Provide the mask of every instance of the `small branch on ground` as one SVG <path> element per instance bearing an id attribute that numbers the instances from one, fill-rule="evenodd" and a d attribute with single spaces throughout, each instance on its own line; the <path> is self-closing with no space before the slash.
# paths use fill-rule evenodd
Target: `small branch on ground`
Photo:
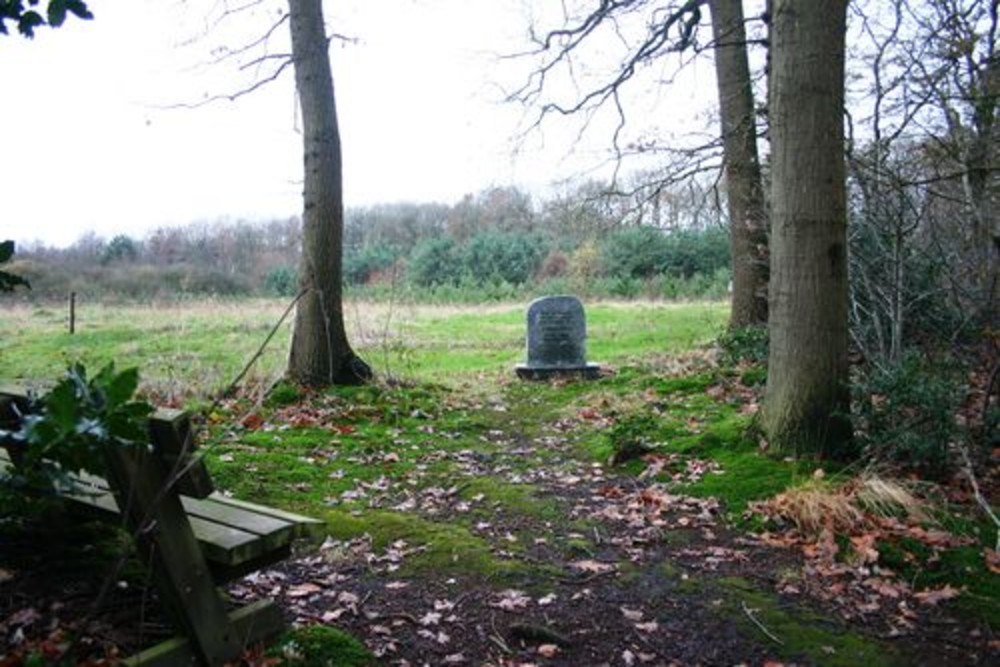
<path id="1" fill-rule="evenodd" d="M 742 610 L 745 614 L 763 634 L 776 643 L 780 645 L 784 645 L 784 642 L 765 627 L 755 616 L 752 610 L 746 606 L 745 601 L 741 601 Z"/>

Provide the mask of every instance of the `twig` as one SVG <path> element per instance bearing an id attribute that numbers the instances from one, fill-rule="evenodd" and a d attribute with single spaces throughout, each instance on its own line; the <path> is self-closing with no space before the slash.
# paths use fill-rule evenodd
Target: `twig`
<path id="1" fill-rule="evenodd" d="M 514 623 L 509 627 L 509 631 L 512 638 L 530 642 L 543 642 L 556 644 L 563 647 L 569 647 L 572 643 L 568 637 L 549 627 L 530 623 Z"/>
<path id="2" fill-rule="evenodd" d="M 503 651 L 508 654 L 512 654 L 512 651 L 509 646 L 502 637 L 496 627 L 495 620 L 495 616 L 491 616 L 490 623 L 494 634 L 488 635 L 488 639 L 496 645 Z"/>
<path id="3" fill-rule="evenodd" d="M 220 393 L 209 412 L 210 412 L 216 407 L 219 400 L 230 395 L 235 389 L 238 384 L 249 371 L 259 357 L 263 354 L 264 350 L 299 300 L 309 291 L 309 288 L 303 290 L 291 301 L 282 315 L 272 328 L 255 353 L 235 378 L 231 382 L 224 391 Z"/>
<path id="4" fill-rule="evenodd" d="M 965 473 L 968 478 L 973 491 L 974 497 L 977 503 L 993 522 L 997 530 L 997 535 L 994 550 L 1000 553 L 1000 519 L 993 510 L 990 504 L 982 494 L 976 478 L 971 460 L 964 445 L 959 445 L 958 448 L 963 460 Z"/>
<path id="5" fill-rule="evenodd" d="M 741 601 L 742 608 L 745 614 L 767 637 L 779 645 L 783 645 L 784 642 L 767 629 L 753 614 L 753 611 L 746 605 L 745 601 Z"/>

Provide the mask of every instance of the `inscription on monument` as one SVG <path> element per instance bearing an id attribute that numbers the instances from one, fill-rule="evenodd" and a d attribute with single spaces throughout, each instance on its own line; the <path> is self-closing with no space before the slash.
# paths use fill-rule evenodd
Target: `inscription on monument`
<path id="1" fill-rule="evenodd" d="M 527 315 L 527 363 L 517 366 L 517 374 L 523 378 L 538 379 L 562 373 L 581 373 L 589 377 L 596 376 L 598 365 L 586 363 L 586 329 L 584 309 L 578 298 L 570 296 L 554 296 L 537 299 L 529 307 Z"/>

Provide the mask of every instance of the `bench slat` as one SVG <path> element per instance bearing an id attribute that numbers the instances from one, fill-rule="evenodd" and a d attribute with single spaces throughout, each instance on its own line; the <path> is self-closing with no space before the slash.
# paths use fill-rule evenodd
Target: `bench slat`
<path id="1" fill-rule="evenodd" d="M 268 516 L 291 524 L 294 538 L 313 538 L 322 537 L 325 533 L 325 522 L 317 519 L 289 512 L 277 508 L 256 504 L 226 496 L 216 491 L 209 498 L 217 503 L 224 504 L 252 512 L 256 514 Z"/>
<path id="2" fill-rule="evenodd" d="M 269 552 L 281 550 L 305 530 L 294 521 L 307 521 L 317 525 L 323 525 L 316 520 L 258 505 L 236 501 L 216 493 L 204 500 L 181 496 L 181 501 L 195 535 L 202 547 L 208 560 L 229 567 L 244 565 L 258 559 L 265 559 Z M 83 488 L 79 492 L 65 497 L 98 516 L 105 518 L 119 516 L 118 507 L 105 479 L 85 473 L 73 475 Z M 8 454 L 0 447 L 0 473 L 11 465 Z"/>

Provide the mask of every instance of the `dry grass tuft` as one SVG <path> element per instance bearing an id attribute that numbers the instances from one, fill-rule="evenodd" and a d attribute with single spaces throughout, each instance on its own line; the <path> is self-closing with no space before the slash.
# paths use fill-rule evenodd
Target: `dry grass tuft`
<path id="1" fill-rule="evenodd" d="M 836 532 L 854 533 L 864 529 L 872 515 L 883 517 L 902 517 L 919 522 L 928 521 L 931 514 L 928 509 L 927 502 L 915 496 L 903 483 L 882 477 L 875 473 L 867 472 L 842 484 L 832 484 L 819 479 L 812 480 L 801 486 L 786 491 L 762 504 L 761 509 L 769 516 L 781 518 L 795 525 L 799 532 L 806 537 L 817 537 L 826 527 Z"/>
<path id="2" fill-rule="evenodd" d="M 865 473 L 856 480 L 857 485 L 852 494 L 852 499 L 855 504 L 866 511 L 884 517 L 893 517 L 904 516 L 919 522 L 927 521 L 930 517 L 926 501 L 917 497 L 901 482 L 881 477 L 874 473 Z"/>
<path id="3" fill-rule="evenodd" d="M 794 524 L 803 536 L 818 536 L 824 528 L 828 527 L 838 532 L 853 532 L 865 524 L 865 516 L 851 501 L 850 497 L 839 487 L 816 481 L 811 481 L 805 485 L 785 491 L 765 503 L 763 509 L 769 515 L 782 518 Z"/>

